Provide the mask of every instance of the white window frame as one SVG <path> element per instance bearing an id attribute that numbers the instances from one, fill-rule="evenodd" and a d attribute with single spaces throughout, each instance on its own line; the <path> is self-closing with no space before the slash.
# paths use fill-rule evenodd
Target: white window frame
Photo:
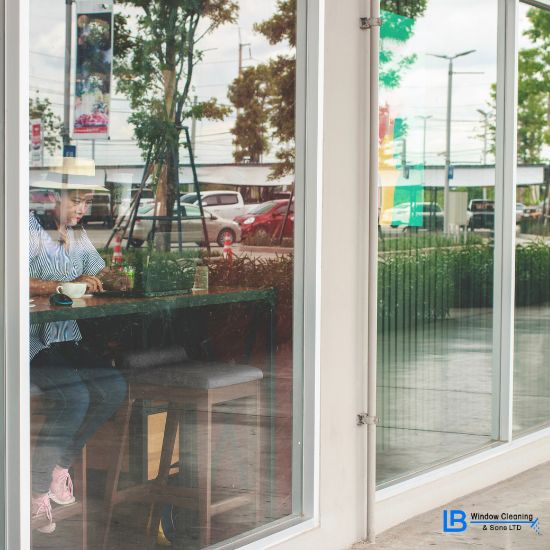
<path id="1" fill-rule="evenodd" d="M 299 506 L 293 516 L 259 529 L 246 537 L 220 544 L 219 548 L 242 547 L 253 549 L 264 549 L 317 526 L 319 521 L 319 412 L 321 245 L 319 238 L 321 223 L 322 139 L 322 109 L 324 0 L 298 0 L 297 91 L 296 150 L 297 159 L 296 210 L 304 213 L 296 218 L 295 290 L 294 333 L 295 372 L 294 377 L 293 476 L 300 476 L 302 483 L 293 484 L 293 499 Z M 5 384 L 3 388 L 6 428 L 5 502 L 9 502 L 3 515 L 6 527 L 5 547 L 13 550 L 30 548 L 30 441 L 29 353 L 28 222 L 28 173 L 29 23 L 30 11 L 29 0 L 1 1 L 6 3 L 4 25 L 6 46 L 5 87 L 6 114 L 5 179 L 9 207 L 6 211 L 5 225 L 10 231 L 5 243 L 6 270 L 3 286 L 5 293 L 5 365 Z"/>
<path id="2" fill-rule="evenodd" d="M 5 155 L 5 96 L 4 92 L 5 82 L 4 64 L 5 44 L 5 35 L 3 31 L 0 37 L 0 105 L 2 115 L 0 121 L 0 219 L 4 220 L 0 224 L 0 313 L 0 318 L 0 394 L 5 395 L 5 333 L 6 319 L 5 296 L 6 292 L 5 281 L 5 239 L 7 233 L 5 199 L 5 167 L 4 163 Z M 0 409 L 0 470 L 2 474 L 0 481 L 0 540 L 4 540 L 4 548 L 6 543 L 5 518 L 6 501 L 5 494 L 6 473 L 5 454 L 5 408 L 3 405 Z M 0 28 L 4 29 L 5 17 L 5 0 L 0 0 Z"/>
<path id="3" fill-rule="evenodd" d="M 28 101 L 29 79 L 28 72 L 29 0 L 20 0 L 16 2 L 8 0 L 5 4 L 4 32 L 5 36 L 5 128 L 5 195 L 8 203 L 5 212 L 5 227 L 9 230 L 5 239 L 5 279 L 4 283 L 6 323 L 5 328 L 5 385 L 4 389 L 6 462 L 5 483 L 5 501 L 10 504 L 5 508 L 5 548 L 30 548 L 30 453 L 29 345 L 28 227 L 28 218 L 24 214 L 28 209 Z"/>
<path id="4" fill-rule="evenodd" d="M 512 438 L 513 410 L 514 336 L 515 258 L 515 196 L 517 176 L 517 98 L 519 23 L 518 16 L 519 5 L 523 3 L 544 9 L 550 9 L 550 0 L 499 0 L 498 8 L 497 77 L 497 95 L 495 210 L 496 214 L 494 260 L 494 314 L 493 341 L 493 396 L 498 396 L 493 402 L 493 436 L 499 443 L 466 456 L 429 469 L 422 473 L 376 490 L 376 501 L 381 502 L 494 459 L 504 454 L 546 439 L 550 436 L 550 426 Z M 504 235 L 504 227 L 509 228 Z"/>

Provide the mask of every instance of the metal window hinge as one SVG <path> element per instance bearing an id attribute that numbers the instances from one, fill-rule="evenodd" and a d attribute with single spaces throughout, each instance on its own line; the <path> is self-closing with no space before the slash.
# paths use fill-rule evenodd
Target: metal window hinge
<path id="1" fill-rule="evenodd" d="M 380 27 L 382 24 L 382 18 L 378 17 L 375 18 L 371 17 L 361 17 L 360 20 L 360 29 L 363 30 L 367 30 L 377 26 Z"/>
<path id="2" fill-rule="evenodd" d="M 375 416 L 371 416 L 366 413 L 361 413 L 357 415 L 357 425 L 361 426 L 362 425 L 366 425 L 373 424 L 375 425 L 379 423 L 379 417 Z"/>

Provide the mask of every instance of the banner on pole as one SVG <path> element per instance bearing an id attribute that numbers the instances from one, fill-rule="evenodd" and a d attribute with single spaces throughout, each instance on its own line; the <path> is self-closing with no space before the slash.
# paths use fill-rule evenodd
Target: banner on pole
<path id="1" fill-rule="evenodd" d="M 42 121 L 41 119 L 30 119 L 30 165 L 34 167 L 43 165 L 43 151 L 44 147 Z"/>
<path id="2" fill-rule="evenodd" d="M 76 14 L 76 58 L 73 139 L 108 139 L 109 135 L 110 107 L 110 100 L 112 81 L 113 23 L 113 2 L 100 3 L 85 1 L 77 3 Z"/>

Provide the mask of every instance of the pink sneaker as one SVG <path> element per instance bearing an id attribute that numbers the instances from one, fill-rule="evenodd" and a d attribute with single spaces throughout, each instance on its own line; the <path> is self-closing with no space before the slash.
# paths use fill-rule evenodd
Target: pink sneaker
<path id="1" fill-rule="evenodd" d="M 52 520 L 52 510 L 50 500 L 47 492 L 36 497 L 32 497 L 31 504 L 31 511 L 32 519 L 44 517 L 45 516 L 50 522 L 44 526 L 37 529 L 40 532 L 49 534 L 55 531 L 56 525 Z"/>
<path id="2" fill-rule="evenodd" d="M 52 480 L 50 485 L 50 489 L 48 494 L 50 499 L 54 502 L 60 505 L 68 505 L 75 502 L 75 498 L 73 494 L 73 484 L 67 468 L 62 468 L 56 465 L 52 473 Z"/>

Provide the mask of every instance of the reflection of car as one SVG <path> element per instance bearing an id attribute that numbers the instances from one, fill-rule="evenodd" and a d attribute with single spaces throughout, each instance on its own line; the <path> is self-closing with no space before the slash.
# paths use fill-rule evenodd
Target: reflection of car
<path id="1" fill-rule="evenodd" d="M 260 238 L 275 238 L 280 236 L 281 229 L 288 207 L 289 200 L 284 199 L 270 201 L 256 205 L 252 208 L 244 215 L 235 217 L 235 220 L 239 225 L 242 231 L 242 239 L 252 236 Z M 294 202 L 291 202 L 289 215 L 285 225 L 283 237 L 292 237 L 294 233 Z"/>
<path id="2" fill-rule="evenodd" d="M 113 218 L 111 204 L 111 197 L 110 193 L 102 193 L 94 192 L 92 199 L 92 202 L 82 220 L 83 225 L 87 224 L 88 222 L 99 221 L 103 222 L 107 227 L 113 227 Z"/>
<path id="3" fill-rule="evenodd" d="M 29 197 L 29 204 L 30 210 L 34 211 L 36 216 L 42 225 L 46 228 L 55 228 L 54 210 L 56 205 L 56 196 L 54 192 L 48 190 L 36 189 L 31 189 Z"/>
<path id="4" fill-rule="evenodd" d="M 202 206 L 215 215 L 222 216 L 227 219 L 233 219 L 237 216 L 243 215 L 246 211 L 243 199 L 241 193 L 233 191 L 201 191 Z M 196 193 L 188 193 L 180 197 L 180 201 L 187 204 L 198 205 L 198 198 Z"/>
<path id="5" fill-rule="evenodd" d="M 219 217 L 205 211 L 205 218 L 209 242 L 217 242 L 220 246 L 224 246 L 224 241 L 227 235 L 232 243 L 241 241 L 241 231 L 238 224 L 233 221 Z M 181 204 L 182 232 L 182 242 L 187 243 L 204 243 L 204 236 L 199 207 L 187 204 Z M 153 220 L 143 218 L 154 215 L 154 205 L 147 205 L 138 209 L 138 214 L 134 228 L 132 245 L 140 246 L 151 237 Z M 172 222 L 171 243 L 178 243 L 178 224 L 176 213 Z M 159 235 L 159 222 L 155 221 L 155 235 Z"/>
<path id="6" fill-rule="evenodd" d="M 132 189 L 131 193 L 131 198 L 123 198 L 119 203 L 115 205 L 114 210 L 117 217 L 117 223 L 119 222 L 122 215 L 128 213 L 130 209 L 131 203 L 131 199 L 133 199 L 137 192 L 137 189 Z M 153 205 L 155 201 L 153 191 L 150 189 L 144 189 L 142 192 L 140 202 L 140 207 L 148 206 Z"/>
<path id="7" fill-rule="evenodd" d="M 520 203 L 516 203 L 516 223 L 519 223 L 525 216 L 525 211 L 526 207 L 524 204 Z"/>
<path id="8" fill-rule="evenodd" d="M 485 199 L 472 199 L 469 204 L 468 209 L 468 228 L 472 231 L 476 229 L 494 229 L 494 201 Z"/>
<path id="9" fill-rule="evenodd" d="M 419 202 L 417 203 L 403 203 L 383 211 L 379 223 L 383 226 L 390 226 L 394 228 L 400 227 L 406 230 L 417 229 L 436 230 L 442 230 L 444 223 L 444 217 L 442 209 L 437 203 L 431 202 Z"/>
<path id="10" fill-rule="evenodd" d="M 541 217 L 543 208 L 543 203 L 542 203 L 538 205 L 534 205 L 526 206 L 525 207 L 523 211 L 523 219 L 538 219 Z"/>

